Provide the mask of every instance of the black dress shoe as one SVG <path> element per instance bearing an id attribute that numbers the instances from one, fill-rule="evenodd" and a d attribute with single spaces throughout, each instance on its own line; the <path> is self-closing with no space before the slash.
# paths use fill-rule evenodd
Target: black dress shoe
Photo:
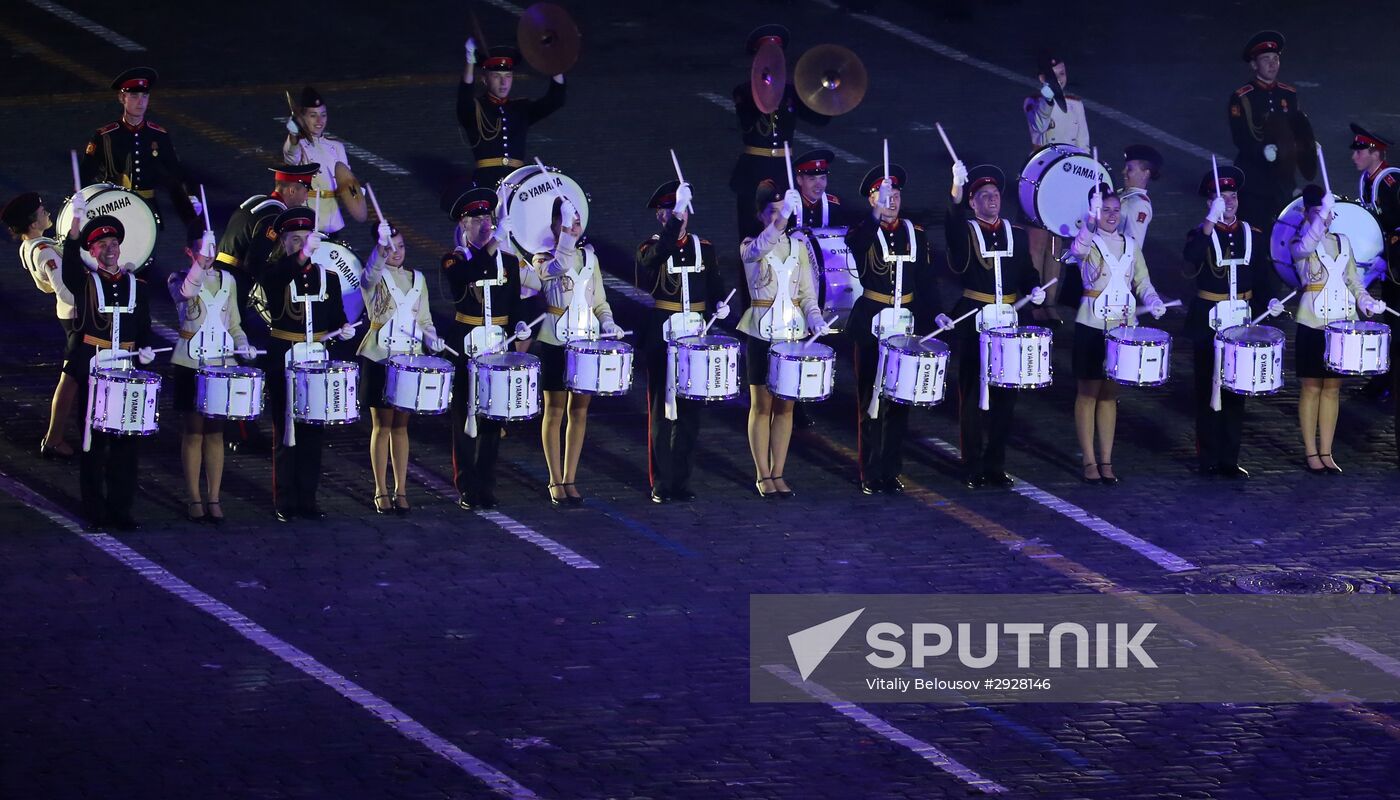
<path id="1" fill-rule="evenodd" d="M 1015 482 L 1012 478 L 1003 472 L 993 472 L 984 474 L 983 479 L 985 484 L 997 488 L 1011 488 Z"/>
<path id="2" fill-rule="evenodd" d="M 897 477 L 893 477 L 883 481 L 883 487 L 884 491 L 894 494 L 900 494 L 904 492 L 905 487 L 902 481 Z"/>
<path id="3" fill-rule="evenodd" d="M 141 528 L 140 524 L 133 518 L 130 515 L 112 516 L 108 526 L 115 530 L 126 532 L 138 530 Z"/>
<path id="4" fill-rule="evenodd" d="M 883 492 L 884 488 L 882 484 L 871 481 L 861 481 L 860 486 L 861 492 L 866 495 L 874 495 Z"/>
<path id="5" fill-rule="evenodd" d="M 696 500 L 696 493 L 687 488 L 673 490 L 671 494 L 671 500 L 678 502 L 690 502 Z"/>
<path id="6" fill-rule="evenodd" d="M 498 502 L 493 492 L 487 490 L 480 493 L 479 498 L 478 507 L 484 509 L 494 509 L 498 506 Z"/>
<path id="7" fill-rule="evenodd" d="M 985 478 L 979 474 L 970 474 L 965 477 L 964 482 L 965 487 L 969 489 L 975 489 L 980 488 L 986 484 Z"/>
<path id="8" fill-rule="evenodd" d="M 466 493 L 461 493 L 458 498 L 457 505 L 464 510 L 470 511 L 476 509 L 480 505 L 478 501 Z"/>
<path id="9" fill-rule="evenodd" d="M 297 515 L 303 518 L 313 520 L 320 520 L 325 518 L 326 514 L 318 506 L 312 505 L 313 506 L 302 507 L 297 511 Z"/>
<path id="10" fill-rule="evenodd" d="M 1198 474 L 1203 477 L 1214 477 L 1220 475 L 1220 470 L 1218 466 L 1212 465 L 1207 466 L 1198 466 Z"/>
<path id="11" fill-rule="evenodd" d="M 288 523 L 292 521 L 294 517 L 294 513 L 290 510 L 276 509 L 274 516 L 277 521 L 283 523 Z"/>
<path id="12" fill-rule="evenodd" d="M 650 501 L 655 504 L 665 504 L 669 502 L 671 498 L 669 494 L 663 490 L 657 489 L 653 489 L 650 494 Z"/>
<path id="13" fill-rule="evenodd" d="M 1250 477 L 1250 473 L 1245 469 L 1237 465 L 1221 465 L 1218 469 L 1218 474 L 1223 477 L 1230 479 L 1246 479 Z"/>

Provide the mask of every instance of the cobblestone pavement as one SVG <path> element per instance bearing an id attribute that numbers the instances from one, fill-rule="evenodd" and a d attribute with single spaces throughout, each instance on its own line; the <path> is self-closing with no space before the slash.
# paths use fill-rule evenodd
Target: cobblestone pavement
<path id="1" fill-rule="evenodd" d="M 962 489 L 948 449 L 958 436 L 953 404 L 913 414 L 904 497 L 864 497 L 856 490 L 850 358 L 839 361 L 836 397 L 809 408 L 818 425 L 796 435 L 787 472 L 798 498 L 764 503 L 752 494 L 743 402 L 719 404 L 706 415 L 694 504 L 655 506 L 647 501 L 643 391 L 595 402 L 579 485 L 589 504 L 566 512 L 548 507 L 536 424 L 513 425 L 504 444 L 500 515 L 465 513 L 451 503 L 447 420 L 414 420 L 411 517 L 371 514 L 367 424 L 329 434 L 323 523 L 273 523 L 268 457 L 244 452 L 228 457 L 223 528 L 185 522 L 174 414 L 142 449 L 137 533 L 82 535 L 67 516 L 77 507 L 76 465 L 35 458 L 59 361 L 58 327 L 8 249 L 0 285 L 11 300 L 0 322 L 0 712 L 0 797 L 552 798 L 936 798 L 994 793 L 1062 798 L 1393 797 L 1400 773 L 1400 707 L 1188 705 L 871 705 L 865 709 L 983 778 L 975 782 L 822 705 L 748 702 L 748 595 L 758 593 L 1088 593 L 1228 591 L 1237 576 L 1282 570 L 1342 576 L 1364 591 L 1400 587 L 1396 457 L 1389 409 L 1347 396 L 1335 448 L 1346 475 L 1322 480 L 1303 473 L 1295 419 L 1297 387 L 1249 403 L 1244 459 L 1255 478 L 1226 484 L 1195 476 L 1184 339 L 1166 387 L 1122 392 L 1115 489 L 1079 483 L 1066 330 L 1057 338 L 1057 383 L 1022 399 L 1009 467 L 1023 482 L 1019 493 Z M 836 166 L 831 189 L 848 196 L 886 137 L 913 181 L 904 202 L 939 230 L 949 165 L 931 125 L 943 121 L 966 162 L 994 161 L 1013 173 L 1027 150 L 1019 104 L 1038 43 L 1056 41 L 1105 157 L 1141 139 L 1168 158 L 1146 254 L 1159 289 L 1178 297 L 1181 234 L 1201 216 L 1194 187 L 1211 151 L 1229 157 L 1224 98 L 1246 78 L 1235 54 L 1254 29 L 1278 25 L 1291 37 L 1282 78 L 1298 85 L 1340 187 L 1354 180 L 1343 158 L 1349 118 L 1400 134 L 1390 96 L 1391 54 L 1362 44 L 1348 18 L 1301 3 L 1147 2 L 1130 11 L 1087 4 L 877 2 L 869 13 L 850 15 L 821 0 L 663 4 L 620 0 L 572 4 L 586 41 L 565 109 L 531 132 L 537 154 L 590 191 L 593 235 L 625 325 L 643 306 L 618 288 L 632 280 L 630 251 L 653 227 L 644 200 L 671 173 L 666 148 L 675 147 L 697 192 L 696 230 L 717 242 L 732 282 L 738 274 L 728 174 L 737 137 L 722 101 L 747 72 L 742 37 L 759 22 L 782 21 L 793 29 L 792 55 L 827 40 L 855 48 L 873 77 L 863 106 L 810 135 L 864 160 Z M 302 27 L 290 7 L 259 2 L 228 10 L 155 1 L 127 11 L 89 1 L 31 2 L 0 8 L 0 46 L 9 79 L 0 95 L 0 192 L 66 193 L 68 151 L 117 111 L 105 84 L 122 67 L 151 62 L 165 77 L 149 115 L 170 129 L 193 178 L 206 184 L 217 228 L 245 196 L 261 190 L 281 136 L 282 90 L 315 84 L 328 99 L 332 131 L 352 143 L 352 164 L 408 233 L 411 265 L 430 269 L 450 237 L 437 195 L 468 163 L 451 110 L 467 23 L 461 4 L 349 5 Z M 520 8 L 504 0 L 474 2 L 491 39 L 509 41 Z M 1366 42 L 1393 41 L 1395 21 L 1367 18 Z M 175 241 L 159 247 L 154 284 L 181 259 Z M 124 52 L 92 23 L 147 49 Z M 517 93 L 541 93 L 541 79 L 521 73 Z M 171 325 L 174 310 L 161 298 L 155 316 Z M 435 313 L 451 316 L 435 282 Z"/>

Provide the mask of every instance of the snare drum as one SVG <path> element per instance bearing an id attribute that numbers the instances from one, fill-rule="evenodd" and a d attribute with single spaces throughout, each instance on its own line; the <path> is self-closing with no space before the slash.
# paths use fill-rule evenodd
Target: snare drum
<path id="1" fill-rule="evenodd" d="M 1325 358 L 1328 369 L 1335 373 L 1347 375 L 1365 375 L 1386 373 L 1390 367 L 1390 347 L 1391 331 L 1387 324 L 1369 321 L 1340 321 L 1328 324 L 1325 328 Z"/>
<path id="2" fill-rule="evenodd" d="M 475 389 L 476 414 L 486 418 L 499 421 L 516 421 L 530 419 L 540 414 L 540 360 L 532 354 L 515 352 L 503 352 L 478 356 L 470 362 Z"/>
<path id="3" fill-rule="evenodd" d="M 1106 346 L 1104 372 L 1109 379 L 1121 384 L 1139 386 L 1156 386 L 1164 384 L 1168 378 L 1171 340 L 1170 335 L 1163 331 L 1147 327 L 1133 326 L 1120 326 L 1109 330 L 1105 334 Z"/>
<path id="4" fill-rule="evenodd" d="M 827 399 L 832 393 L 834 370 L 834 351 L 831 347 L 815 342 L 774 342 L 769 347 L 767 387 L 774 396 L 795 401 L 818 401 Z"/>
<path id="5" fill-rule="evenodd" d="M 633 377 L 633 347 L 626 342 L 615 340 L 574 340 L 565 345 L 566 355 L 565 384 L 570 391 L 607 396 L 624 394 L 630 390 Z"/>
<path id="6" fill-rule="evenodd" d="M 1052 369 L 1050 361 L 1052 334 L 1050 330 L 1037 326 L 1011 326 L 988 329 L 979 333 L 989 385 L 1004 388 L 1042 388 L 1052 384 Z"/>
<path id="7" fill-rule="evenodd" d="M 1062 236 L 1075 236 L 1088 212 L 1090 191 L 1101 182 L 1114 186 L 1109 173 L 1086 152 L 1068 144 L 1051 144 L 1034 152 L 1022 170 L 1019 181 L 1019 199 L 1023 210 L 1032 221 L 1053 233 Z"/>
<path id="8" fill-rule="evenodd" d="M 1221 332 L 1216 337 L 1223 349 L 1221 360 L 1221 386 L 1235 393 L 1245 395 L 1266 395 L 1278 392 L 1283 384 L 1282 365 L 1285 336 L 1279 329 L 1265 326 L 1245 325 L 1232 327 Z"/>
<path id="9" fill-rule="evenodd" d="M 153 372 L 131 369 L 97 368 L 90 377 L 93 384 L 89 411 L 92 428 L 109 434 L 147 436 L 156 433 L 158 429 L 157 399 L 161 381 L 160 376 Z"/>
<path id="10" fill-rule="evenodd" d="M 292 397 L 294 418 L 297 422 L 313 424 L 336 425 L 352 423 L 359 419 L 358 387 L 359 367 L 356 363 L 340 360 L 300 361 L 293 365 Z"/>
<path id="11" fill-rule="evenodd" d="M 454 367 L 448 360 L 435 356 L 402 354 L 389 357 L 385 366 L 384 402 L 399 410 L 418 414 L 435 415 L 444 413 L 450 408 Z"/>
<path id="12" fill-rule="evenodd" d="M 264 400 L 264 375 L 261 369 L 243 366 L 206 366 L 198 369 L 195 406 L 198 413 L 205 417 L 236 420 L 255 420 L 262 412 Z"/>
<path id="13" fill-rule="evenodd" d="M 716 401 L 734 398 L 739 394 L 738 375 L 739 342 L 732 337 L 716 334 L 682 337 L 668 347 L 668 358 L 673 359 L 677 396 L 687 399 L 705 401 Z"/>
<path id="14" fill-rule="evenodd" d="M 902 404 L 918 406 L 933 406 L 944 401 L 947 369 L 950 350 L 948 345 L 936 339 L 921 341 L 919 337 L 908 335 L 895 335 L 880 342 L 884 358 L 881 393 L 884 398 Z"/>

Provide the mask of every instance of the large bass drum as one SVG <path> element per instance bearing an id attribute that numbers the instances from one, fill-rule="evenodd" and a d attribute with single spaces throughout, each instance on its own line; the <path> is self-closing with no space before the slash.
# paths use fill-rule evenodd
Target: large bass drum
<path id="1" fill-rule="evenodd" d="M 80 192 L 86 203 L 85 218 L 89 220 L 101 215 L 110 215 L 120 220 L 126 233 L 120 247 L 120 260 L 122 268 L 129 272 L 140 270 L 151 261 L 158 229 L 156 217 L 147 202 L 134 192 L 111 184 L 102 183 L 86 186 Z M 61 208 L 55 224 L 60 250 L 72 223 L 73 211 L 70 198 Z M 89 268 L 95 269 L 97 265 L 85 249 L 80 254 Z"/>
<path id="2" fill-rule="evenodd" d="M 1358 268 L 1365 272 L 1378 260 L 1384 250 L 1384 236 L 1379 223 L 1373 215 L 1362 206 L 1348 199 L 1338 198 L 1334 208 L 1334 218 L 1329 228 L 1330 232 L 1343 234 L 1348 238 Z M 1303 201 L 1300 197 L 1295 199 L 1280 212 L 1271 233 L 1270 246 L 1275 269 L 1286 285 L 1299 289 L 1299 280 L 1289 249 L 1291 240 L 1297 236 L 1304 220 Z M 1365 283 L 1379 276 L 1366 274 Z"/>
<path id="3" fill-rule="evenodd" d="M 326 268 L 328 275 L 333 275 L 339 279 L 344 310 L 347 321 L 354 324 L 364 312 L 364 300 L 360 289 L 362 270 L 362 265 L 358 256 L 350 246 L 341 242 L 328 239 L 320 244 L 313 253 L 312 262 Z"/>
<path id="4" fill-rule="evenodd" d="M 588 198 L 576 181 L 556 169 L 547 167 L 542 171 L 538 165 L 530 165 L 516 170 L 505 177 L 497 187 L 499 214 L 507 226 L 518 254 L 527 261 L 536 253 L 546 252 L 553 249 L 551 226 L 554 202 L 557 197 L 566 197 L 578 211 L 582 226 L 586 230 L 589 220 Z"/>
<path id="5" fill-rule="evenodd" d="M 1023 211 L 1031 221 L 1057 235 L 1069 237 L 1075 236 L 1088 212 L 1090 191 L 1100 182 L 1113 188 L 1113 182 L 1107 170 L 1083 150 L 1066 144 L 1052 144 L 1035 151 L 1021 171 L 1018 187 L 1019 200 Z"/>

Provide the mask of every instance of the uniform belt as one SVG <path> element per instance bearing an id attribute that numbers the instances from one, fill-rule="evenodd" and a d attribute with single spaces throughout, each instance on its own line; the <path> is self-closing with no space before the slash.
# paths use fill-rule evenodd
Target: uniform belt
<path id="1" fill-rule="evenodd" d="M 325 199 L 334 198 L 336 195 L 334 191 L 324 190 L 308 190 L 308 196 Z"/>
<path id="2" fill-rule="evenodd" d="M 235 267 L 239 266 L 241 263 L 240 259 L 230 254 L 221 252 L 216 255 L 215 260 Z"/>
<path id="3" fill-rule="evenodd" d="M 868 289 L 864 289 L 862 296 L 886 305 L 893 305 L 894 301 L 893 295 L 878 292 Z M 914 295 L 911 291 L 900 296 L 900 303 L 904 304 L 911 303 Z"/>
<path id="4" fill-rule="evenodd" d="M 962 293 L 963 297 L 983 303 L 1014 303 L 1020 296 L 1016 294 L 1003 295 L 1000 300 L 994 295 L 987 293 L 980 292 L 969 289 L 964 289 Z"/>
<path id="5" fill-rule="evenodd" d="M 1213 302 L 1222 302 L 1230 300 L 1229 295 L 1198 290 L 1197 297 L 1201 299 Z M 1252 298 L 1252 290 L 1247 290 L 1238 294 L 1237 299 L 1248 300 Z"/>
<path id="6" fill-rule="evenodd" d="M 522 160 L 499 157 L 498 158 L 478 159 L 476 162 L 476 168 L 503 167 L 521 168 L 525 165 Z"/>
<path id="7" fill-rule="evenodd" d="M 110 340 L 102 339 L 89 334 L 85 334 L 82 341 L 86 344 L 99 348 L 112 348 L 112 343 Z M 134 348 L 134 341 L 124 341 L 120 343 L 120 349 L 131 350 Z"/>
<path id="8" fill-rule="evenodd" d="M 192 331 L 180 330 L 178 333 L 180 338 L 184 340 L 192 340 L 196 332 Z"/>
<path id="9" fill-rule="evenodd" d="M 751 302 L 751 307 L 756 308 L 767 308 L 772 306 L 774 301 L 771 299 L 758 299 Z M 791 300 L 793 306 L 800 308 L 800 304 L 795 299 Z"/>
<path id="10" fill-rule="evenodd" d="M 1302 289 L 1303 293 L 1312 292 L 1319 292 L 1326 288 L 1326 284 L 1307 284 Z"/>
<path id="11" fill-rule="evenodd" d="M 279 340 L 291 342 L 305 342 L 305 332 L 294 332 L 273 328 L 269 332 L 272 337 Z M 328 335 L 329 331 L 313 331 L 313 340 L 319 340 L 324 338 Z"/>
<path id="12" fill-rule="evenodd" d="M 566 309 L 559 307 L 551 306 L 547 306 L 547 312 L 552 315 L 557 316 L 561 316 L 566 313 Z"/>
<path id="13" fill-rule="evenodd" d="M 656 300 L 654 304 L 655 309 L 679 313 L 684 311 L 682 304 L 679 302 L 664 300 Z M 704 312 L 707 310 L 705 301 L 698 303 L 691 303 L 690 308 L 690 312 Z"/>
<path id="14" fill-rule="evenodd" d="M 455 321 L 464 324 L 478 326 L 486 324 L 484 316 L 476 315 L 471 315 L 457 312 L 454 317 Z M 503 325 L 509 321 L 509 315 L 496 315 L 491 318 L 491 325 Z"/>
<path id="15" fill-rule="evenodd" d="M 382 329 L 386 323 L 380 322 L 371 321 L 370 326 L 370 330 L 373 331 Z"/>
<path id="16" fill-rule="evenodd" d="M 784 157 L 785 154 L 783 149 L 773 148 L 765 148 L 753 146 L 744 146 L 743 153 L 751 155 L 774 158 Z"/>
<path id="17" fill-rule="evenodd" d="M 1102 294 L 1102 290 L 1086 290 L 1083 294 L 1083 299 L 1091 299 L 1096 298 Z"/>

